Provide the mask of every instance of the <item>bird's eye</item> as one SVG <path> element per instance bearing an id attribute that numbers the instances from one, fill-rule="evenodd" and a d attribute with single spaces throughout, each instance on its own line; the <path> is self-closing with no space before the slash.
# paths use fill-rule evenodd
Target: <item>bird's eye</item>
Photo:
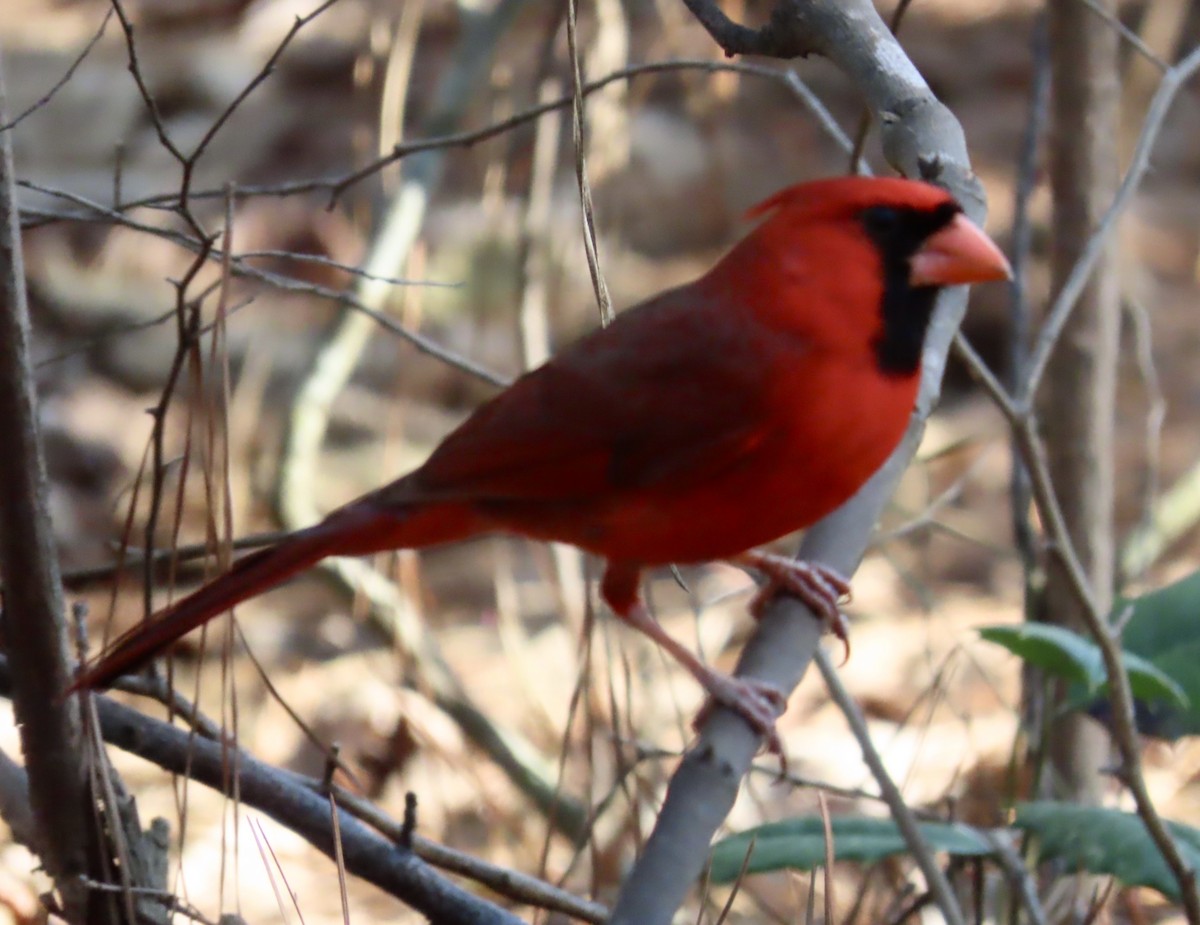
<path id="1" fill-rule="evenodd" d="M 875 234 L 884 235 L 894 231 L 900 223 L 900 211 L 890 206 L 874 206 L 863 211 L 863 218 L 869 230 Z"/>

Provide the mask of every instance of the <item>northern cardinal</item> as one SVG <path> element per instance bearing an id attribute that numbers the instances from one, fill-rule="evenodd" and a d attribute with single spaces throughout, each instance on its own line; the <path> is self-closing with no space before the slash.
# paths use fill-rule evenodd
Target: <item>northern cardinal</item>
<path id="1" fill-rule="evenodd" d="M 828 568 L 745 551 L 816 522 L 855 493 L 897 446 L 915 405 L 924 337 L 940 287 L 1007 278 L 1006 258 L 944 190 L 914 180 L 851 178 L 826 179 L 784 189 L 750 212 L 763 220 L 702 278 L 644 301 L 515 381 L 456 428 L 418 469 L 333 511 L 321 522 L 236 562 L 230 570 L 127 634 L 79 676 L 72 689 L 104 687 L 190 630 L 330 555 L 358 556 L 398 548 L 421 548 L 496 531 L 573 544 L 607 560 L 601 594 L 619 617 L 666 648 L 710 693 L 714 701 L 734 709 L 775 746 L 774 723 L 784 704 L 778 689 L 715 672 L 662 630 L 639 600 L 639 577 L 644 567 L 725 559 L 761 568 L 774 588 L 797 594 L 840 630 L 839 598 L 848 587 Z"/>

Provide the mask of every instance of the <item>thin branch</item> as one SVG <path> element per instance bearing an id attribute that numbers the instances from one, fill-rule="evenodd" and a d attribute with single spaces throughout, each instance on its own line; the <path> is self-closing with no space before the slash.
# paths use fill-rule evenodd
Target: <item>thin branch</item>
<path id="1" fill-rule="evenodd" d="M 235 193 L 237 202 L 260 197 L 286 197 L 311 193 L 329 193 L 331 204 L 339 199 L 348 189 L 391 165 L 417 154 L 433 150 L 471 147 L 500 136 L 537 119 L 549 112 L 570 107 L 574 98 L 571 93 L 530 107 L 482 128 L 438 135 L 397 144 L 388 154 L 353 171 L 322 179 L 310 179 L 271 184 L 239 186 Z M 810 103 L 816 99 L 791 70 L 776 66 L 744 62 L 721 62 L 704 59 L 673 59 L 624 67 L 585 84 L 580 90 L 585 97 L 597 92 L 613 83 L 645 76 L 682 71 L 744 74 L 778 82 Z M 178 192 L 152 194 L 119 204 L 122 211 L 142 207 L 173 208 L 178 204 Z M 189 198 L 192 202 L 223 197 L 223 189 L 192 190 Z M 73 216 L 47 213 L 27 208 L 23 214 L 35 216 L 36 221 L 70 220 Z"/>
<path id="2" fill-rule="evenodd" d="M 462 289 L 464 284 L 460 282 L 441 282 L 371 274 L 363 268 L 347 264 L 322 255 L 282 250 L 268 250 L 241 251 L 233 258 L 242 261 L 253 258 L 271 258 L 332 268 L 362 279 L 384 283 L 395 286 L 419 286 L 427 288 L 450 289 Z"/>
<path id="3" fill-rule="evenodd" d="M 791 30 L 780 28 L 777 21 L 786 4 L 777 4 L 771 23 L 758 29 L 753 29 L 730 20 L 713 0 L 684 0 L 685 4 L 693 15 L 722 49 L 728 58 L 738 54 L 749 54 L 780 58 L 792 58 L 806 55 L 815 50 L 806 42 L 797 40 L 796 34 Z"/>
<path id="4" fill-rule="evenodd" d="M 781 72 L 785 77 L 785 85 L 803 102 L 832 140 L 848 155 L 853 154 L 856 142 L 839 126 L 832 114 L 820 99 L 802 80 L 794 70 L 788 69 Z M 859 175 L 872 176 L 873 172 L 869 164 L 864 160 L 857 164 Z M 762 68 L 755 67 L 750 73 L 758 73 Z"/>
<path id="5" fill-rule="evenodd" d="M 1111 28 L 1149 62 L 1164 73 L 1170 71 L 1170 64 L 1166 61 L 1144 42 L 1141 37 L 1122 22 L 1118 16 L 1095 0 L 1079 0 L 1097 15 L 1106 21 Z"/>
<path id="6" fill-rule="evenodd" d="M 1037 885 L 1033 875 L 1023 859 L 1004 832 L 977 828 L 973 831 L 985 840 L 993 847 L 995 860 L 1009 877 L 1010 883 L 1014 885 L 1021 904 L 1026 909 L 1031 925 L 1047 925 L 1045 912 L 1037 892 Z"/>
<path id="7" fill-rule="evenodd" d="M 1107 615 L 1097 607 L 1086 573 L 1076 554 L 1055 494 L 1035 420 L 1029 412 L 1016 404 L 965 341 L 960 340 L 956 347 L 971 371 L 1008 419 L 1018 446 L 1029 468 L 1033 495 L 1044 524 L 1051 550 L 1063 566 L 1071 587 L 1082 606 L 1081 612 L 1090 634 L 1101 651 L 1109 684 L 1109 698 L 1111 706 L 1111 731 L 1122 761 L 1121 776 L 1134 799 L 1139 817 L 1179 884 L 1189 922 L 1199 922 L 1200 903 L 1197 899 L 1195 874 L 1175 843 L 1150 796 L 1141 767 L 1140 737 L 1134 721 L 1133 699 L 1119 641 L 1107 621 Z"/>
<path id="8" fill-rule="evenodd" d="M 309 294 L 343 305 L 369 317 L 378 325 L 407 341 L 418 350 L 483 381 L 499 386 L 507 385 L 506 379 L 418 333 L 408 329 L 355 293 L 327 287 L 247 265 L 240 254 L 231 258 L 230 271 L 233 276 L 259 281 L 286 292 Z M 160 237 L 212 262 L 222 262 L 225 253 L 210 240 L 202 240 L 174 230 L 159 228 L 129 218 L 111 209 L 68 191 L 49 189 L 24 180 L 20 185 L 58 196 L 104 217 L 113 223 Z M 367 281 L 388 282 L 388 276 L 367 271 L 359 277 Z M 177 309 L 171 311 L 166 317 L 177 317 Z M 203 329 L 197 329 L 195 335 L 203 334 Z"/>
<path id="9" fill-rule="evenodd" d="M 859 746 L 866 764 L 880 789 L 880 794 L 887 806 L 907 846 L 925 877 L 927 885 L 940 909 L 950 908 L 957 909 L 957 902 L 949 882 L 921 833 L 916 815 L 907 804 L 903 795 L 888 773 L 881 757 L 872 740 L 864 717 L 856 702 L 842 682 L 826 651 L 818 648 L 814 658 L 832 698 L 846 719 L 851 732 Z"/>
<path id="10" fill-rule="evenodd" d="M 64 570 L 63 581 L 69 587 L 76 588 L 98 580 L 108 579 L 122 571 L 143 568 L 147 557 L 145 551 L 137 547 L 126 547 L 125 552 L 131 554 L 112 562 L 99 565 Z M 167 550 L 157 549 L 149 557 L 156 567 L 163 567 L 173 562 L 179 563 L 212 558 L 218 554 L 209 543 L 194 543 Z M 261 548 L 279 542 L 290 534 L 286 531 L 276 531 L 251 535 L 231 540 L 230 548 L 234 550 L 244 550 Z"/>
<path id="11" fill-rule="evenodd" d="M 400 337 L 419 351 L 488 384 L 500 387 L 507 385 L 508 379 L 436 342 L 425 336 L 406 327 L 361 297 L 350 292 L 338 290 L 246 266 L 240 259 L 235 259 L 231 267 L 233 275 L 263 282 L 283 291 L 310 294 L 332 301 L 368 318 L 375 324 Z M 367 279 L 376 274 L 368 274 Z"/>
<path id="12" fill-rule="evenodd" d="M 572 80 L 572 135 L 574 154 L 574 164 L 583 222 L 583 242 L 590 275 L 602 325 L 609 325 L 614 318 L 610 294 L 600 267 L 594 211 L 585 153 L 584 132 L 584 96 L 582 92 L 582 67 L 577 42 L 577 0 L 567 0 L 567 31 Z"/>
<path id="13" fill-rule="evenodd" d="M 175 160 L 182 164 L 187 159 L 170 138 L 155 99 L 143 74 L 135 40 L 135 26 L 125 10 L 121 0 L 111 0 L 112 10 L 116 13 L 124 35 L 129 70 L 161 146 L 170 153 Z M 178 201 L 178 193 L 174 193 L 171 199 Z"/>
<path id="14" fill-rule="evenodd" d="M 180 774 L 228 795 L 236 786 L 242 803 L 262 812 L 298 834 L 331 859 L 335 852 L 328 801 L 287 772 L 279 771 L 241 751 L 231 754 L 229 744 L 192 736 L 190 732 L 147 717 L 104 696 L 91 694 L 103 740 L 176 774 Z M 347 870 L 412 906 L 433 921 L 477 925 L 519 925 L 522 920 L 442 878 L 412 853 L 370 832 L 364 824 L 340 809 L 339 824 Z M 12 664 L 5 658 L 0 661 L 0 687 L 9 688 Z"/>
<path id="15" fill-rule="evenodd" d="M 6 132 L 14 128 L 27 118 L 50 103 L 60 90 L 72 79 L 76 72 L 103 36 L 113 15 L 113 10 L 109 8 L 97 30 L 72 62 L 59 80 L 52 86 L 50 90 L 20 114 L 6 123 L 0 125 L 0 133 Z"/>
<path id="16" fill-rule="evenodd" d="M 78 705 L 59 697 L 70 681 L 68 633 L 56 548 L 48 507 L 48 489 L 31 355 L 31 335 L 18 216 L 11 131 L 0 133 L 0 429 L 6 442 L 0 458 L 0 573 L 4 586 L 2 621 L 7 648 L 14 657 L 13 702 L 27 769 L 32 809 L 44 864 L 62 896 L 68 922 L 84 922 L 91 910 L 77 879 L 89 869 L 88 845 L 94 845 Z M 7 121 L 7 92 L 0 58 L 0 122 Z"/>
<path id="17" fill-rule="evenodd" d="M 1026 376 L 1017 395 L 1018 405 L 1023 409 L 1027 407 L 1041 382 L 1050 356 L 1072 312 L 1089 280 L 1092 271 L 1116 229 L 1118 221 L 1130 203 L 1150 165 L 1151 154 L 1166 117 L 1175 98 L 1184 85 L 1200 68 L 1200 46 L 1165 73 L 1149 105 L 1140 135 L 1129 166 L 1115 196 L 1059 293 L 1037 338 Z"/>
<path id="18" fill-rule="evenodd" d="M 566 914 L 589 922 L 602 923 L 607 920 L 608 910 L 601 904 L 581 899 L 544 881 L 507 868 L 502 868 L 418 835 L 412 835 L 412 848 L 419 857 L 441 870 L 462 875 L 513 901 L 554 912 Z M 405 824 L 393 819 L 371 802 L 335 786 L 334 791 L 339 807 L 365 822 L 396 843 L 403 843 Z M 324 792 L 321 783 L 313 779 L 306 779 L 305 786 L 317 793 Z"/>
<path id="19" fill-rule="evenodd" d="M 202 156 L 211 142 L 241 105 L 260 85 L 272 75 L 280 58 L 299 32 L 335 4 L 339 0 L 325 0 L 310 12 L 302 16 L 296 16 L 291 26 L 255 75 L 249 80 L 212 123 L 186 160 L 188 166 L 194 166 Z M 190 188 L 190 170 L 185 175 L 180 195 L 181 201 L 185 201 Z"/>

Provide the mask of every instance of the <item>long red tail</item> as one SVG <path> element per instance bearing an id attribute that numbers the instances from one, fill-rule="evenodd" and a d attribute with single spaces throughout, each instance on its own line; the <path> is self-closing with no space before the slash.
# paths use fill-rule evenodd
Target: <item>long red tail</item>
<path id="1" fill-rule="evenodd" d="M 119 675 L 129 672 L 162 651 L 179 638 L 241 602 L 271 588 L 331 555 L 361 555 L 388 549 L 414 548 L 463 537 L 475 532 L 465 511 L 455 506 L 433 506 L 402 511 L 374 509 L 361 503 L 343 507 L 315 526 L 297 532 L 273 546 L 241 558 L 225 573 L 118 638 L 104 655 L 80 674 L 68 691 L 108 687 Z"/>

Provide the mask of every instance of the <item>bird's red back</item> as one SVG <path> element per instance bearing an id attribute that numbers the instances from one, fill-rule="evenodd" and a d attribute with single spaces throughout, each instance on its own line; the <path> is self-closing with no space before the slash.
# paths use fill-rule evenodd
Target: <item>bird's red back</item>
<path id="1" fill-rule="evenodd" d="M 765 218 L 704 277 L 624 312 L 612 326 L 589 335 L 510 387 L 464 423 L 405 485 L 405 491 L 469 502 L 499 529 L 574 543 L 608 557 L 654 563 L 724 557 L 807 525 L 841 503 L 881 464 L 898 441 L 911 413 L 918 383 L 920 348 L 936 291 L 907 293 L 907 256 L 891 252 L 920 245 L 927 233 L 960 211 L 947 193 L 919 182 L 845 178 L 806 184 L 783 191 L 752 211 Z"/>

